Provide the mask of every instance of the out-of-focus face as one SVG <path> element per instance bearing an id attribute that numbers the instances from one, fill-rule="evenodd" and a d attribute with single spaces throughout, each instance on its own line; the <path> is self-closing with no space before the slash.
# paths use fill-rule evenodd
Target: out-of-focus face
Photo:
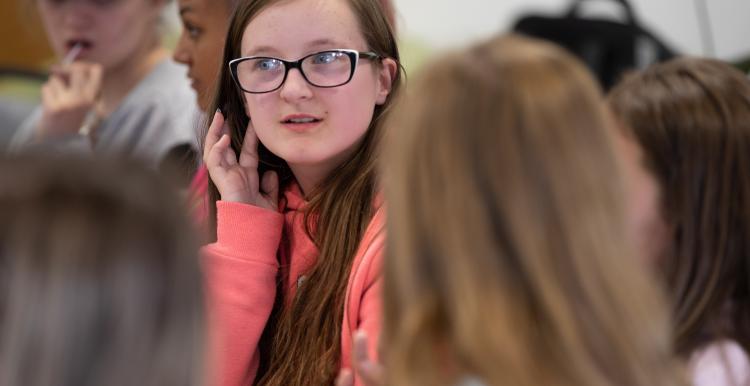
<path id="1" fill-rule="evenodd" d="M 630 138 L 618 131 L 616 138 L 617 147 L 624 173 L 627 204 L 626 210 L 627 230 L 634 241 L 638 255 L 649 263 L 655 264 L 665 253 L 671 241 L 671 230 L 663 217 L 662 202 L 662 193 L 657 179 L 648 168 L 645 156 L 640 146 L 635 139 Z"/>
<path id="2" fill-rule="evenodd" d="M 37 0 L 37 7 L 41 16 L 52 49 L 61 59 L 75 46 L 79 44 L 82 48 L 76 59 L 102 64 L 105 71 L 118 67 L 147 51 L 158 40 L 158 26 L 159 16 L 164 4 L 162 0 Z"/>
<path id="3" fill-rule="evenodd" d="M 174 52 L 174 59 L 188 66 L 189 70 L 188 75 L 191 80 L 191 85 L 197 94 L 199 107 L 204 111 L 208 108 L 215 86 L 220 68 L 227 29 L 229 24 L 230 12 L 228 2 L 224 0 L 178 0 L 179 13 L 183 24 L 183 29 Z"/>
<path id="4" fill-rule="evenodd" d="M 306 81 L 298 69 L 292 69 L 281 87 L 274 91 L 258 94 L 244 93 L 247 114 L 260 141 L 272 152 L 286 161 L 295 173 L 301 169 L 330 171 L 349 157 L 361 142 L 369 127 L 376 105 L 384 103 L 391 88 L 391 82 L 397 68 L 393 59 L 374 59 L 360 58 L 352 77 L 348 83 L 332 88 L 315 87 Z M 349 49 L 365 52 L 370 50 L 361 31 L 357 18 L 347 2 L 342 0 L 298 0 L 275 3 L 263 10 L 249 22 L 243 34 L 240 53 L 244 57 L 260 56 L 295 61 L 313 53 L 335 49 Z M 266 71 L 266 62 L 239 71 Z"/>

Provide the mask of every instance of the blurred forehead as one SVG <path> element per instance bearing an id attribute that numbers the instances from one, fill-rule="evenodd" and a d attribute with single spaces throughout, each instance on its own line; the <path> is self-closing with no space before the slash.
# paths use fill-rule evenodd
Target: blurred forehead
<path id="1" fill-rule="evenodd" d="M 335 48 L 346 48 L 360 50 L 367 49 L 357 18 L 349 4 L 344 0 L 293 0 L 279 2 L 264 9 L 255 16 L 247 26 L 242 37 L 241 52 L 242 56 L 263 55 L 270 55 L 288 59 L 294 59 L 316 50 Z"/>
<path id="2" fill-rule="evenodd" d="M 145 9 L 151 8 L 158 9 L 162 8 L 167 3 L 145 0 L 37 0 L 36 3 L 41 6 L 45 7 L 63 9 L 68 6 L 75 5 L 77 6 L 84 5 L 92 9 L 109 10 L 123 6 L 126 6 L 130 8 L 141 7 Z"/>
<path id="3" fill-rule="evenodd" d="M 180 15 L 189 14 L 200 18 L 207 13 L 223 13 L 227 14 L 227 19 L 229 16 L 230 4 L 231 0 L 178 0 L 177 2 Z"/>

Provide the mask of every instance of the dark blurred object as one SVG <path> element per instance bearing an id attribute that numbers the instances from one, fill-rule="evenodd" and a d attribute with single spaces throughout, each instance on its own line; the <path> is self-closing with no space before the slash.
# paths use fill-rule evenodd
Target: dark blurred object
<path id="1" fill-rule="evenodd" d="M 161 176 L 166 178 L 172 186 L 180 190 L 184 190 L 188 188 L 197 169 L 199 162 L 199 156 L 196 150 L 189 144 L 181 144 L 171 148 L 160 162 L 157 168 Z"/>
<path id="2" fill-rule="evenodd" d="M 739 68 L 742 71 L 749 75 L 750 75 L 750 57 L 749 57 L 742 59 L 734 63 L 735 67 Z"/>
<path id="3" fill-rule="evenodd" d="M 624 8 L 626 20 L 620 21 L 581 17 L 580 13 L 583 0 L 574 0 L 566 13 L 561 16 L 526 15 L 520 18 L 513 28 L 517 32 L 531 36 L 548 40 L 567 48 L 584 61 L 597 77 L 605 90 L 610 88 L 626 70 L 643 68 L 653 63 L 667 60 L 675 56 L 674 51 L 639 23 L 630 4 L 625 0 L 613 0 Z"/>

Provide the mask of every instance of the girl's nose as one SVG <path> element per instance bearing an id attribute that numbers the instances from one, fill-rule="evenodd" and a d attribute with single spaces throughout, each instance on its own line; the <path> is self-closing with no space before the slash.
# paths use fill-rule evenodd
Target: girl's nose
<path id="1" fill-rule="evenodd" d="M 93 23 L 95 13 L 95 9 L 86 1 L 66 1 L 54 6 L 62 17 L 63 22 L 66 27 L 76 30 L 82 30 L 90 27 Z"/>
<path id="2" fill-rule="evenodd" d="M 302 99 L 307 99 L 312 97 L 312 87 L 304 78 L 301 72 L 296 68 L 290 70 L 285 81 L 280 90 L 280 96 L 287 101 L 292 101 Z"/>

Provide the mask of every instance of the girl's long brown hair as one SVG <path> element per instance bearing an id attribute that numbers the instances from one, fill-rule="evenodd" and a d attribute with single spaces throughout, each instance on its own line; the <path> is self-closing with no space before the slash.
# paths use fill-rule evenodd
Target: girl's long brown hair
<path id="1" fill-rule="evenodd" d="M 387 136 L 384 180 L 388 210 L 388 237 L 385 273 L 385 356 L 388 372 L 387 385 L 455 385 L 464 374 L 474 376 L 487 385 L 674 385 L 680 382 L 671 355 L 667 315 L 660 293 L 629 250 L 622 213 L 624 207 L 612 129 L 599 88 L 581 63 L 556 46 L 519 37 L 500 37 L 434 61 L 414 84 L 395 114 Z"/>
<path id="2" fill-rule="evenodd" d="M 680 58 L 630 75 L 612 90 L 609 96 L 610 105 L 631 130 L 643 148 L 652 170 L 658 178 L 662 190 L 664 219 L 674 231 L 670 249 L 658 264 L 663 268 L 673 301 L 676 351 L 686 356 L 707 342 L 724 338 L 733 339 L 750 353 L 750 139 L 750 81 L 739 71 L 724 63 L 715 60 L 695 58 Z"/>
<path id="3" fill-rule="evenodd" d="M 384 105 L 375 106 L 373 119 L 359 149 L 308 196 L 309 202 L 304 216 L 308 232 L 319 248 L 317 263 L 307 275 L 305 285 L 299 288 L 294 299 L 290 301 L 277 300 L 275 315 L 267 328 L 266 334 L 270 339 L 263 353 L 263 368 L 257 382 L 264 385 L 316 385 L 331 384 L 336 376 L 340 365 L 344 297 L 353 257 L 373 213 L 373 203 L 376 187 L 376 158 L 382 122 L 399 88 L 401 82 L 399 70 L 394 78 L 391 92 Z M 357 18 L 369 50 L 398 62 L 400 58 L 395 39 L 387 16 L 378 0 L 347 0 Z M 222 67 L 217 93 L 211 110 L 219 108 L 224 112 L 230 129 L 232 147 L 238 155 L 248 122 L 241 91 L 235 86 L 228 68 Z M 250 0 L 239 4 L 231 23 L 224 53 L 224 63 L 240 56 L 240 45 L 244 29 L 258 13 L 279 0 Z M 260 144 L 259 153 L 261 160 L 260 173 L 273 169 L 279 174 L 282 188 L 294 179 L 287 164 Z M 217 189 L 211 182 L 209 189 L 213 225 L 215 230 L 215 202 L 219 197 Z M 280 278 L 281 283 L 288 278 Z"/>

